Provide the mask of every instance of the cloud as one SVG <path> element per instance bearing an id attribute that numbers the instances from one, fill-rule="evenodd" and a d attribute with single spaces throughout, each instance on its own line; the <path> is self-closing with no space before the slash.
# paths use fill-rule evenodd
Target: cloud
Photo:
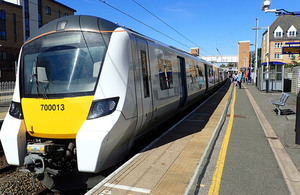
<path id="1" fill-rule="evenodd" d="M 95 4 L 95 3 L 99 3 L 100 2 L 96 2 L 92 0 L 84 0 L 85 2 Z"/>
<path id="2" fill-rule="evenodd" d="M 191 7 L 191 5 L 181 4 L 176 4 L 178 5 L 169 6 L 171 7 L 166 7 L 162 8 L 165 12 L 164 16 L 166 14 L 170 16 L 171 17 L 175 17 L 176 19 L 180 18 L 185 20 L 186 19 L 190 19 L 194 17 L 195 15 L 194 11 L 195 12 L 194 8 Z"/>

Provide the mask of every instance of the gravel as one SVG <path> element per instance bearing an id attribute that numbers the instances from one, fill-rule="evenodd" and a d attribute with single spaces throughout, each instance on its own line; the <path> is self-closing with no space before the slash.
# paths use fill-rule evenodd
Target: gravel
<path id="1" fill-rule="evenodd" d="M 16 167 L 16 169 L 5 172 L 0 174 L 0 194 L 3 195 L 10 195 L 14 194 L 18 195 L 19 194 L 21 195 L 30 194 L 30 195 L 40 190 L 45 187 L 35 178 L 35 186 L 33 186 L 32 178 L 32 174 L 30 173 L 20 172 L 18 167 Z M 7 162 L 4 155 L 3 154 L 0 158 L 0 167 L 4 167 L 7 163 Z"/>

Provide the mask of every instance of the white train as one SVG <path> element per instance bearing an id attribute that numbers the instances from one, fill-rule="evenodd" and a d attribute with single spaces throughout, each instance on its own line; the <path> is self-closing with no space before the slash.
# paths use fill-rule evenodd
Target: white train
<path id="1" fill-rule="evenodd" d="M 76 15 L 58 19 L 47 24 L 34 33 L 24 44 L 20 52 L 16 85 L 11 105 L 3 123 L 0 136 L 8 164 L 20 166 L 24 165 L 24 169 L 48 179 L 78 171 L 81 172 L 96 173 L 109 167 L 123 160 L 137 138 L 174 115 L 178 110 L 182 110 L 195 101 L 203 94 L 225 79 L 226 75 L 216 66 L 173 47 L 168 46 L 119 25 L 97 17 Z"/>

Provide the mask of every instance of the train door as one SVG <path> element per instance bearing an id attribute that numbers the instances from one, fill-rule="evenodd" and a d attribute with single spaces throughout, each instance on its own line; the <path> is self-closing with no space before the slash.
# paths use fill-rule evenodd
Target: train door
<path id="1" fill-rule="evenodd" d="M 138 105 L 137 106 L 139 107 L 137 130 L 142 129 L 144 129 L 148 127 L 151 121 L 153 112 L 153 104 L 151 91 L 151 84 L 150 77 L 151 79 L 150 70 L 149 53 L 148 49 L 148 45 L 147 41 L 139 38 L 136 38 L 137 57 L 138 61 L 136 67 L 137 74 L 141 76 L 136 78 L 140 84 L 140 89 L 137 93 L 137 99 L 139 99 Z"/>
<path id="2" fill-rule="evenodd" d="M 181 57 L 177 56 L 180 68 L 180 72 L 181 88 L 181 92 L 180 97 L 179 108 L 184 106 L 185 103 L 187 99 L 187 85 L 186 74 L 185 59 Z"/>
<path id="3" fill-rule="evenodd" d="M 206 83 L 205 81 L 206 85 L 206 93 L 208 90 L 208 86 L 209 88 L 208 81 L 209 83 L 208 77 L 208 73 L 209 75 L 208 70 L 208 66 L 209 65 L 205 64 L 205 77 Z"/>

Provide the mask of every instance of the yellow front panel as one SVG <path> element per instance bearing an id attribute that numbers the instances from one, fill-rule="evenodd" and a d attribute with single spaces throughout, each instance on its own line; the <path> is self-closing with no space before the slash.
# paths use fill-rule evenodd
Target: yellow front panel
<path id="1" fill-rule="evenodd" d="M 93 100 L 93 96 L 87 96 L 83 97 L 70 98 L 56 99 L 42 99 L 26 98 L 22 98 L 21 103 L 25 122 L 27 131 L 30 135 L 35 137 L 50 138 L 68 139 L 72 139 L 76 138 L 76 135 L 82 125 L 87 118 Z"/>

